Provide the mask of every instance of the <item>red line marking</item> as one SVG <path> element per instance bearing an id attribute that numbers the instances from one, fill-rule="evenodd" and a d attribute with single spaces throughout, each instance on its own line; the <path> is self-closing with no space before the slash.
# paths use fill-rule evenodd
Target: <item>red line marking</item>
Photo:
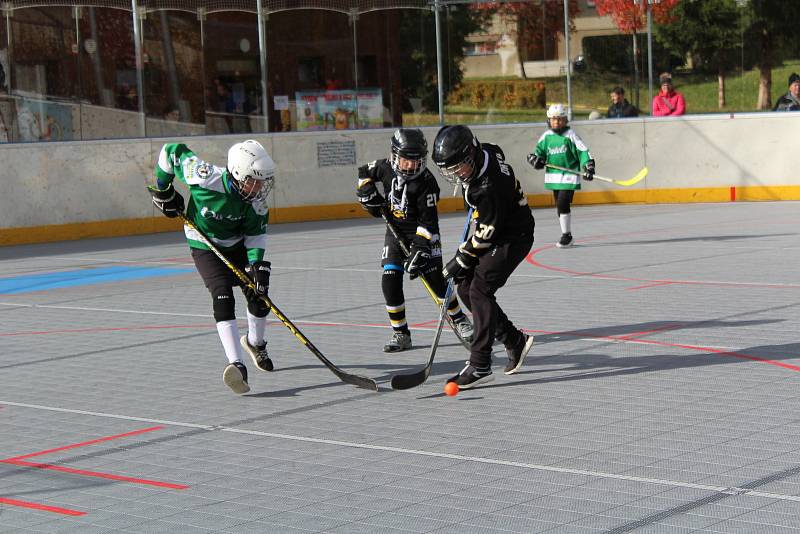
<path id="1" fill-rule="evenodd" d="M 554 248 L 554 245 L 549 245 L 534 250 L 529 253 L 525 260 L 528 264 L 547 270 L 568 274 L 575 276 L 582 276 L 600 279 L 639 282 L 645 282 L 658 285 L 669 284 L 696 285 L 707 285 L 729 287 L 753 287 L 782 289 L 787 288 L 797 289 L 800 285 L 792 284 L 751 283 L 743 282 L 702 281 L 684 280 L 656 279 L 637 278 L 615 275 L 608 275 L 577 271 L 544 264 L 534 259 L 534 256 L 542 251 Z M 589 241 L 585 239 L 582 241 Z"/>
<path id="2" fill-rule="evenodd" d="M 731 202 L 735 202 L 736 200 L 736 190 L 735 186 L 731 186 L 730 189 L 730 200 Z"/>
<path id="3" fill-rule="evenodd" d="M 24 501 L 0 497 L 0 503 L 9 505 L 55 513 L 72 516 L 79 516 L 86 515 L 86 512 L 79 511 L 70 509 L 45 505 Z"/>
<path id="4" fill-rule="evenodd" d="M 669 282 L 663 281 L 665 282 L 658 282 L 631 287 L 625 289 L 626 291 L 629 290 L 636 290 L 649 288 L 661 286 L 666 285 L 671 285 L 675 283 L 673 282 Z"/>
<path id="5" fill-rule="evenodd" d="M 622 336 L 615 337 L 615 339 L 628 340 L 640 337 L 646 335 L 671 330 L 685 326 L 684 324 L 672 324 L 659 328 L 638 332 L 631 333 L 626 335 Z"/>
<path id="6" fill-rule="evenodd" d="M 594 335 L 587 333 L 561 332 L 527 329 L 521 329 L 526 332 L 570 336 L 581 338 L 602 339 L 631 342 L 654 345 L 673 348 L 678 348 L 702 352 L 706 352 L 773 365 L 779 367 L 789 369 L 795 371 L 800 371 L 800 365 L 789 364 L 761 357 L 739 352 L 732 352 L 713 348 L 694 345 L 663 342 L 653 340 L 639 339 L 628 339 L 624 336 L 610 336 Z M 796 357 L 800 360 L 800 354 Z M 644 333 L 636 333 L 640 335 Z"/>
<path id="7" fill-rule="evenodd" d="M 71 449 L 108 441 L 112 440 L 141 434 L 165 428 L 162 426 L 156 426 L 148 428 L 133 431 L 116 435 L 104 437 L 84 442 L 64 446 L 23 455 L 4 459 L 0 461 L 1 462 L 17 461 L 32 457 Z"/>
<path id="8" fill-rule="evenodd" d="M 158 481 L 147 479 L 124 476 L 72 468 L 49 464 L 37 463 L 15 460 L 0 460 L 0 463 L 29 467 L 46 470 L 51 470 L 73 474 L 119 481 L 141 484 L 180 490 L 187 489 L 189 486 Z"/>

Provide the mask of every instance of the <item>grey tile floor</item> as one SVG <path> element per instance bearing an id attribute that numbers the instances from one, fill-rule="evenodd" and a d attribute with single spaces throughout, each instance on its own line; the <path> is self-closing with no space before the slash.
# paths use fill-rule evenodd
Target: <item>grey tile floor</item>
<path id="1" fill-rule="evenodd" d="M 503 376 L 504 352 L 497 346 L 495 383 L 451 398 L 442 394 L 443 381 L 462 367 L 466 353 L 451 333 L 445 331 L 429 381 L 415 389 L 393 392 L 387 384 L 391 374 L 418 369 L 427 359 L 438 313 L 419 282 L 406 282 L 406 298 L 415 349 L 392 356 L 380 350 L 389 333 L 380 288 L 381 221 L 361 220 L 272 226 L 269 248 L 273 299 L 327 357 L 348 371 L 377 378 L 381 391 L 369 392 L 340 382 L 279 322 L 269 323 L 269 347 L 278 370 L 271 374 L 251 372 L 252 393 L 237 398 L 220 381 L 224 359 L 211 316 L 210 301 L 179 233 L 0 248 L 0 363 L 0 532 L 257 533 L 567 533 L 800 532 L 800 373 L 799 203 L 766 203 L 575 207 L 573 232 L 578 246 L 563 251 L 552 246 L 559 236 L 554 210 L 534 210 L 538 228 L 532 253 L 498 295 L 500 303 L 518 326 L 537 336 L 532 353 L 519 375 Z M 457 244 L 463 213 L 442 216 L 443 240 L 448 257 Z M 103 278 L 103 269 L 133 269 L 156 268 L 155 276 Z M 47 287 L 45 275 L 78 274 L 79 284 Z"/>

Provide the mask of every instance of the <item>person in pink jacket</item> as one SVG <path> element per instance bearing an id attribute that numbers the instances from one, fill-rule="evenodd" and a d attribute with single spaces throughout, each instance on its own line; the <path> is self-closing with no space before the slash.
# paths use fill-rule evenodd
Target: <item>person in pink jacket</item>
<path id="1" fill-rule="evenodd" d="M 683 95 L 679 92 L 675 91 L 672 84 L 671 75 L 668 73 L 661 73 L 660 78 L 661 89 L 659 93 L 654 96 L 652 104 L 652 116 L 676 116 L 685 114 L 685 101 Z"/>

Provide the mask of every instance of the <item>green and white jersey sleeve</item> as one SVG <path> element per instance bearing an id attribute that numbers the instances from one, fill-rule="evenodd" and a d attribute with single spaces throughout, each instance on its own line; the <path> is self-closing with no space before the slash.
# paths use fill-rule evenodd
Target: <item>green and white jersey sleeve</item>
<path id="1" fill-rule="evenodd" d="M 571 169 L 575 169 L 575 173 L 568 172 L 546 167 L 545 172 L 545 188 L 552 190 L 570 189 L 577 190 L 581 188 L 580 172 L 588 160 L 593 159 L 587 146 L 573 130 L 569 128 L 561 134 L 557 133 L 550 129 L 544 132 L 537 142 L 535 152 L 538 156 L 546 159 L 547 163 Z"/>
<path id="2" fill-rule="evenodd" d="M 159 189 L 164 189 L 176 178 L 187 186 L 189 193 L 186 203 L 186 216 L 216 245 L 223 251 L 232 247 L 244 240 L 250 262 L 262 260 L 266 249 L 266 230 L 269 212 L 266 204 L 255 204 L 242 200 L 238 193 L 231 188 L 229 175 L 225 168 L 215 166 L 200 159 L 184 144 L 164 144 L 160 152 L 154 174 Z M 194 230 L 185 226 L 184 231 L 191 248 L 208 249 Z"/>

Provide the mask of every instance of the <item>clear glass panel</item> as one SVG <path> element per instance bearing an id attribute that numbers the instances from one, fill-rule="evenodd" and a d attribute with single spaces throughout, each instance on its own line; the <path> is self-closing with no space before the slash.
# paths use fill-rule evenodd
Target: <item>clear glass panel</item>
<path id="1" fill-rule="evenodd" d="M 8 101 L 3 110 L 4 120 L 13 115 L 12 126 L 6 125 L 6 129 L 11 131 L 10 140 L 26 142 L 68 140 L 78 138 L 79 113 L 73 102 L 78 92 L 78 81 L 76 55 L 75 25 L 71 8 L 52 7 L 14 10 L 11 22 L 11 93 L 14 97 L 12 107 Z"/>
<path id="2" fill-rule="evenodd" d="M 357 124 L 361 128 L 374 128 L 400 126 L 403 124 L 404 108 L 404 88 L 411 86 L 403 83 L 402 74 L 410 70 L 402 66 L 402 58 L 411 56 L 409 47 L 415 48 L 405 40 L 409 37 L 401 31 L 404 16 L 419 15 L 421 10 L 386 10 L 361 14 L 357 22 L 358 78 L 359 83 Z M 406 105 L 407 111 L 413 113 L 413 109 Z"/>
<path id="3" fill-rule="evenodd" d="M 350 17 L 343 13 L 320 10 L 292 10 L 270 14 L 267 28 L 268 40 L 268 67 L 271 98 L 269 104 L 272 111 L 270 118 L 270 130 L 275 131 L 305 131 L 350 129 L 359 127 L 356 100 L 356 88 L 353 37 L 353 28 Z M 372 77 L 375 69 L 367 64 L 358 67 Z M 371 52 L 368 46 L 367 55 Z"/>
<path id="4" fill-rule="evenodd" d="M 9 82 L 10 80 L 8 38 L 7 24 L 5 16 L 0 17 L 0 143 L 4 143 L 14 141 L 13 126 L 16 114 L 14 100 L 9 94 Z"/>
<path id="5" fill-rule="evenodd" d="M 537 121 L 543 118 L 545 101 L 566 98 L 563 54 L 563 44 L 558 38 L 557 31 L 563 31 L 563 5 L 561 0 L 540 0 L 536 1 L 497 4 L 457 5 L 449 6 L 445 12 L 446 30 L 445 67 L 447 71 L 446 86 L 448 90 L 445 122 L 453 123 L 501 123 Z"/>
<path id="6" fill-rule="evenodd" d="M 139 111 L 132 15 L 130 11 L 106 8 L 82 7 L 77 31 L 79 38 L 78 54 L 80 93 L 80 127 L 82 139 L 141 137 L 141 119 Z"/>
<path id="7" fill-rule="evenodd" d="M 405 9 L 392 12 L 388 15 L 386 31 L 391 38 L 388 44 L 385 59 L 391 82 L 397 86 L 389 95 L 388 103 L 394 126 L 408 126 L 434 125 L 439 124 L 435 19 L 431 10 Z M 365 24 L 363 31 L 368 31 Z"/>
<path id="8" fill-rule="evenodd" d="M 205 115 L 206 133 L 211 134 L 265 132 L 264 115 L 262 111 L 261 75 L 257 17 L 254 13 L 224 12 L 208 15 L 203 24 L 203 52 L 205 69 L 206 91 Z M 300 26 L 294 26 L 284 31 L 295 33 L 299 37 L 307 35 L 307 31 L 296 31 Z M 269 26 L 275 28 L 274 22 L 270 20 Z"/>
<path id="9" fill-rule="evenodd" d="M 144 44 L 143 48 L 144 66 L 145 107 L 147 116 L 146 129 L 148 137 L 179 135 L 201 135 L 206 133 L 203 57 L 201 26 L 196 14 L 180 11 L 163 11 L 149 12 L 143 26 Z"/>

